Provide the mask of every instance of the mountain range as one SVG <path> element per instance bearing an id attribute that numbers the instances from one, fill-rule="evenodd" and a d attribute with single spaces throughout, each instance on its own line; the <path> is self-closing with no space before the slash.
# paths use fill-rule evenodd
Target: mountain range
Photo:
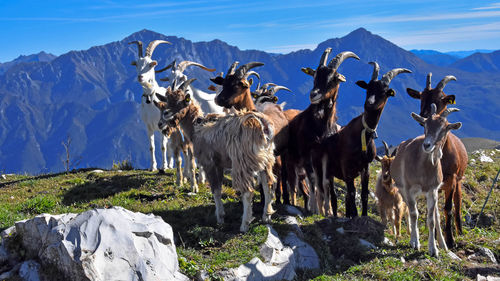
<path id="1" fill-rule="evenodd" d="M 427 73 L 432 71 L 434 87 L 444 75 L 455 75 L 458 81 L 452 81 L 445 88 L 446 94 L 455 94 L 457 106 L 461 111 L 450 116 L 450 121 L 462 121 L 464 125 L 456 134 L 461 137 L 481 137 L 500 140 L 500 131 L 498 127 L 500 98 L 497 90 L 500 86 L 500 64 L 499 51 L 488 54 L 476 54 L 457 60 L 449 65 L 434 65 L 384 39 L 361 28 L 341 38 L 330 39 L 321 43 L 313 50 L 302 50 L 286 54 L 272 54 L 256 50 L 242 50 L 219 40 L 207 42 L 196 42 L 147 30 L 141 30 L 119 41 L 81 51 L 72 51 L 57 57 L 38 58 L 38 61 L 15 63 L 7 68 L 0 78 L 0 173 L 36 173 L 62 171 L 66 151 L 61 143 L 71 138 L 70 158 L 75 159 L 82 157 L 78 167 L 98 167 L 109 168 L 115 162 L 127 159 L 137 168 L 149 167 L 149 150 L 145 128 L 139 116 L 139 110 L 142 90 L 136 79 L 135 68 L 129 63 L 137 57 L 137 47 L 126 43 L 134 40 L 149 41 L 159 39 L 170 41 L 172 45 L 161 44 L 157 47 L 153 56 L 162 68 L 173 60 L 192 60 L 218 70 L 212 74 L 194 67 L 185 70 L 188 77 L 196 77 L 195 86 L 205 89 L 210 85 L 209 79 L 221 71 L 226 72 L 231 63 L 236 60 L 241 62 L 260 61 L 266 65 L 255 69 L 260 73 L 262 82 L 272 82 L 289 87 L 293 93 L 277 93 L 281 101 L 287 101 L 287 108 L 305 109 L 309 104 L 308 93 L 312 86 L 312 79 L 300 71 L 301 67 L 316 67 L 323 51 L 330 46 L 333 54 L 348 50 L 355 52 L 362 60 L 346 60 L 338 70 L 348 79 L 339 89 L 338 107 L 339 123 L 345 124 L 363 111 L 365 92 L 354 84 L 357 80 L 369 80 L 373 67 L 367 63 L 375 60 L 381 65 L 381 75 L 393 68 L 404 67 L 412 70 L 413 74 L 402 74 L 392 80 L 391 85 L 398 93 L 388 101 L 379 125 L 377 144 L 383 139 L 394 145 L 408 138 L 423 133 L 421 128 L 410 116 L 410 111 L 419 112 L 419 101 L 410 98 L 406 93 L 406 87 L 423 90 Z"/>

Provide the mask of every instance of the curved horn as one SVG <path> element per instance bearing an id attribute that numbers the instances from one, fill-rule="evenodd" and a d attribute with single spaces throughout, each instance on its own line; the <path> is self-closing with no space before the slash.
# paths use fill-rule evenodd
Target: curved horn
<path id="1" fill-rule="evenodd" d="M 184 92 L 188 89 L 187 88 L 192 82 L 196 80 L 196 78 L 192 78 L 182 83 L 179 88 Z"/>
<path id="2" fill-rule="evenodd" d="M 142 41 L 138 40 L 137 41 L 133 41 L 128 43 L 129 44 L 136 44 L 138 48 L 138 54 L 139 58 L 143 57 L 143 45 Z"/>
<path id="3" fill-rule="evenodd" d="M 431 116 L 436 114 L 437 110 L 437 107 L 435 103 L 432 103 L 431 106 Z"/>
<path id="4" fill-rule="evenodd" d="M 238 78 L 242 79 L 247 72 L 247 71 L 253 68 L 264 65 L 264 63 L 258 62 L 251 62 L 241 66 L 236 70 L 235 75 Z"/>
<path id="5" fill-rule="evenodd" d="M 247 79 L 248 77 L 252 75 L 256 76 L 259 80 L 260 83 L 260 76 L 257 72 L 253 71 L 249 71 L 245 74 L 244 78 Z"/>
<path id="6" fill-rule="evenodd" d="M 170 42 L 163 40 L 154 40 L 150 42 L 146 50 L 146 52 L 145 56 L 151 57 L 155 49 L 158 45 L 163 43 L 170 44 L 171 44 Z"/>
<path id="7" fill-rule="evenodd" d="M 332 59 L 328 65 L 328 67 L 333 68 L 331 69 L 337 70 L 338 68 L 345 59 L 350 58 L 354 58 L 358 60 L 359 60 L 359 57 L 354 53 L 349 51 L 346 51 L 339 53 L 336 57 Z"/>
<path id="8" fill-rule="evenodd" d="M 327 61 L 328 57 L 332 50 L 332 48 L 328 47 L 329 48 L 325 49 L 324 53 L 322 54 L 318 68 L 321 66 L 326 66 Z"/>
<path id="9" fill-rule="evenodd" d="M 175 60 L 173 61 L 168 65 L 166 67 L 159 70 L 155 70 L 155 73 L 159 73 L 169 69 L 170 68 L 175 67 L 176 60 L 175 62 Z"/>
<path id="10" fill-rule="evenodd" d="M 233 75 L 236 68 L 239 63 L 240 62 L 237 61 L 233 62 L 233 63 L 228 70 L 227 74 L 226 75 L 227 78 L 227 75 Z"/>
<path id="11" fill-rule="evenodd" d="M 384 84 L 389 85 L 392 79 L 396 76 L 401 73 L 413 73 L 409 70 L 404 68 L 397 68 L 388 72 L 382 76 L 381 82 L 386 83 Z"/>
<path id="12" fill-rule="evenodd" d="M 440 116 L 446 118 L 450 113 L 455 112 L 461 111 L 457 108 L 448 108 L 446 109 L 442 112 Z"/>
<path id="13" fill-rule="evenodd" d="M 369 62 L 370 65 L 371 63 L 374 67 L 372 75 L 371 81 L 377 81 L 378 79 L 379 72 L 380 68 L 377 62 Z"/>
<path id="14" fill-rule="evenodd" d="M 451 75 L 447 75 L 440 81 L 436 87 L 439 91 L 443 91 L 443 90 L 446 85 L 446 84 L 452 80 L 456 81 L 457 80 L 456 77 L 455 77 Z"/>
<path id="15" fill-rule="evenodd" d="M 432 74 L 430 71 L 427 75 L 426 82 L 426 89 L 430 90 L 432 89 L 431 84 L 431 80 Z"/>
<path id="16" fill-rule="evenodd" d="M 204 70 L 211 72 L 215 71 L 217 69 L 208 68 L 201 64 L 195 62 L 189 61 L 183 61 L 178 64 L 178 70 L 182 72 L 189 66 L 193 65 L 198 67 Z"/>
<path id="17" fill-rule="evenodd" d="M 271 96 L 272 95 L 274 95 L 277 91 L 281 90 L 285 90 L 286 91 L 291 92 L 291 90 L 284 86 L 276 86 L 270 89 Z"/>
<path id="18" fill-rule="evenodd" d="M 384 141 L 381 142 L 383 143 L 385 150 L 385 155 L 389 157 L 390 157 L 389 154 L 389 149 L 388 144 Z"/>

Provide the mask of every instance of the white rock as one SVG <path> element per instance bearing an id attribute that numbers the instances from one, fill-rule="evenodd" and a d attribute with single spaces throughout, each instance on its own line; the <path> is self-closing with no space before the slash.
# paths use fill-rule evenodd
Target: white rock
<path id="1" fill-rule="evenodd" d="M 303 233 L 296 218 L 297 217 L 291 216 L 286 216 L 284 222 L 292 226 L 295 232 L 299 237 L 303 237 Z"/>
<path id="2" fill-rule="evenodd" d="M 447 253 L 449 257 L 453 260 L 461 261 L 461 258 L 456 255 L 456 254 L 451 251 L 448 251 Z"/>
<path id="3" fill-rule="evenodd" d="M 482 162 L 494 162 L 491 157 L 485 155 L 481 155 L 479 160 Z"/>
<path id="4" fill-rule="evenodd" d="M 249 262 L 234 269 L 229 270 L 229 276 L 224 276 L 224 280 L 232 281 L 239 280 L 265 281 L 278 280 L 293 280 L 296 275 L 295 271 L 291 268 L 287 268 L 284 270 L 280 267 L 268 265 L 262 262 L 259 258 L 255 257 Z"/>
<path id="5" fill-rule="evenodd" d="M 28 260 L 28 261 L 23 262 L 19 270 L 19 276 L 25 281 L 40 281 L 39 270 L 40 270 L 40 266 L 37 262 L 32 260 Z"/>
<path id="6" fill-rule="evenodd" d="M 7 178 L 5 174 L 2 174 L 1 177 L 2 179 L 6 180 Z"/>
<path id="7" fill-rule="evenodd" d="M 299 216 L 302 217 L 303 215 L 303 214 L 300 210 L 295 207 L 290 205 L 286 205 L 285 207 L 285 211 L 291 215 L 295 216 Z"/>
<path id="8" fill-rule="evenodd" d="M 307 243 L 302 240 L 294 233 L 290 232 L 285 238 L 283 242 L 293 250 L 295 259 L 296 268 L 305 269 L 316 269 L 320 267 L 319 259 L 317 254 L 314 249 Z"/>
<path id="9" fill-rule="evenodd" d="M 342 227 L 340 227 L 336 229 L 337 232 L 341 234 L 344 234 L 345 232 L 344 228 Z"/>
<path id="10" fill-rule="evenodd" d="M 37 257 L 45 265 L 54 266 L 65 275 L 67 280 L 189 280 L 184 275 L 180 274 L 174 242 L 172 228 L 159 217 L 140 213 L 135 213 L 119 207 L 114 207 L 110 209 L 97 209 L 78 214 L 52 215 L 44 214 L 27 221 L 16 222 L 16 232 L 22 236 L 22 243 L 29 257 Z"/>
<path id="11" fill-rule="evenodd" d="M 480 247 L 479 252 L 481 255 L 487 257 L 490 261 L 492 263 L 497 264 L 497 261 L 494 254 L 493 253 L 490 249 L 484 247 Z"/>
<path id="12" fill-rule="evenodd" d="M 95 173 L 103 173 L 104 171 L 100 169 L 95 169 L 97 170 L 93 170 L 90 172 Z"/>
<path id="13" fill-rule="evenodd" d="M 400 260 L 402 263 L 406 263 L 406 261 L 404 257 L 400 257 Z"/>
<path id="14" fill-rule="evenodd" d="M 375 245 L 364 239 L 360 238 L 359 241 L 362 246 L 369 249 L 377 249 L 377 247 Z"/>
<path id="15" fill-rule="evenodd" d="M 476 280 L 479 281 L 500 281 L 500 277 L 490 276 L 483 276 L 479 274 L 477 274 Z"/>
<path id="16" fill-rule="evenodd" d="M 294 262 L 293 257 L 293 253 L 292 249 L 284 246 L 279 238 L 277 233 L 271 226 L 267 225 L 268 231 L 268 235 L 265 243 L 261 246 L 260 253 L 263 258 L 264 258 L 264 262 L 279 266 L 286 265 L 287 263 Z"/>
<path id="17" fill-rule="evenodd" d="M 394 244 L 386 237 L 384 237 L 383 243 L 389 246 L 394 246 Z"/>

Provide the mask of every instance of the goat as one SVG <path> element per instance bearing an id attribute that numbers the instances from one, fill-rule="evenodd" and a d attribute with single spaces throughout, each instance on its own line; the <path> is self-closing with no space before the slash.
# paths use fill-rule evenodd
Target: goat
<path id="1" fill-rule="evenodd" d="M 381 157 L 377 155 L 375 159 L 381 163 L 381 171 L 377 177 L 375 192 L 379 213 L 383 224 L 387 227 L 388 219 L 392 225 L 392 233 L 399 237 L 400 235 L 401 221 L 404 214 L 409 215 L 407 206 L 404 202 L 399 190 L 395 185 L 390 172 L 390 166 L 395 157 L 389 155 L 389 148 L 386 142 L 384 140 L 383 142 L 385 149 L 385 155 Z M 406 222 L 409 223 L 409 217 Z"/>
<path id="2" fill-rule="evenodd" d="M 182 84 L 178 89 L 174 90 L 170 87 L 166 96 L 158 96 L 161 102 L 155 102 L 156 106 L 162 111 L 161 118 L 158 124 L 159 128 L 173 127 L 179 124 L 184 132 L 185 137 L 193 143 L 195 156 L 206 171 L 208 179 L 214 198 L 216 209 L 216 217 L 219 224 L 223 223 L 224 212 L 221 197 L 223 174 L 224 168 L 230 168 L 233 182 L 233 188 L 241 193 L 244 208 L 240 232 L 247 232 L 252 218 L 252 204 L 254 176 L 259 176 L 264 189 L 265 204 L 263 214 L 263 221 L 269 224 L 273 211 L 270 187 L 275 181 L 271 170 L 275 160 L 273 153 L 273 144 L 271 140 L 274 132 L 273 126 L 263 113 L 248 111 L 233 111 L 227 115 L 221 115 L 204 118 L 200 106 L 192 101 L 189 94 L 184 93 L 193 79 L 190 79 Z"/>
<path id="3" fill-rule="evenodd" d="M 295 173 L 288 173 L 288 178 L 285 180 L 293 187 L 298 186 L 301 178 L 304 179 L 304 173 L 298 170 L 305 169 L 310 183 L 309 200 L 306 204 L 313 213 L 318 213 L 317 203 L 316 203 L 314 183 L 312 164 L 311 153 L 312 149 L 320 143 L 322 139 L 338 131 L 336 111 L 336 101 L 340 84 L 346 81 L 344 76 L 337 71 L 342 62 L 348 58 L 354 58 L 359 60 L 358 56 L 352 52 L 347 51 L 340 53 L 327 64 L 328 56 L 332 48 L 327 48 L 321 57 L 320 62 L 316 70 L 309 68 L 303 68 L 302 71 L 314 77 L 314 84 L 313 88 L 310 92 L 310 100 L 311 104 L 303 111 L 290 121 L 289 126 L 289 137 L 285 157 L 289 163 L 293 163 L 295 171 Z M 292 192 L 296 189 L 291 188 Z"/>
<path id="4" fill-rule="evenodd" d="M 427 222 L 429 230 L 429 240 L 428 245 L 430 256 L 438 256 L 439 252 L 436 246 L 435 237 L 436 232 L 440 247 L 447 251 L 447 247 L 440 226 L 440 217 L 438 209 L 438 191 L 443 183 L 443 176 L 441 159 L 443 155 L 443 149 L 449 130 L 458 130 L 461 126 L 461 122 L 450 124 L 447 120 L 448 114 L 459 110 L 455 108 L 450 108 L 445 110 L 439 115 L 435 104 L 431 105 L 430 117 L 426 118 L 412 112 L 412 117 L 425 128 L 425 134 L 401 143 L 398 147 L 396 155 L 390 167 L 390 172 L 404 199 L 409 208 L 410 216 L 411 235 L 410 244 L 415 249 L 420 250 L 419 233 L 417 224 L 418 218 L 418 213 L 416 200 L 416 196 L 420 193 L 425 193 L 427 200 Z"/>
<path id="5" fill-rule="evenodd" d="M 135 66 L 138 74 L 137 79 L 143 88 L 143 92 L 141 106 L 141 118 L 146 125 L 148 135 L 150 142 L 150 151 L 152 161 L 150 171 L 157 171 L 157 166 L 155 154 L 154 132 L 159 130 L 156 124 L 160 118 L 160 110 L 151 102 L 158 101 L 155 93 L 163 95 L 166 93 L 166 89 L 158 85 L 155 78 L 155 67 L 158 61 L 152 60 L 152 56 L 153 52 L 158 45 L 163 43 L 170 44 L 170 42 L 162 40 L 154 40 L 148 44 L 145 55 L 143 55 L 143 44 L 140 40 L 131 42 L 128 44 L 136 44 L 138 48 L 138 60 L 132 62 L 131 64 Z M 182 164 L 182 159 L 180 155 L 180 151 L 192 150 L 189 144 L 183 144 L 181 133 L 178 128 L 173 128 L 167 133 L 162 133 L 162 165 L 160 168 L 160 173 L 163 173 L 166 168 L 173 168 L 173 161 L 167 161 L 167 145 L 169 158 L 172 158 L 172 152 L 173 152 L 175 164 L 177 168 L 177 175 L 176 184 L 181 185 L 184 180 L 181 168 Z M 196 191 L 197 187 L 192 169 L 191 170 L 193 159 L 188 159 L 186 166 L 190 172 L 188 175 L 191 179 L 191 183 L 194 191 Z M 168 141 L 169 135 L 171 139 L 170 144 Z M 185 154 L 189 158 L 189 154 Z"/>
<path id="6" fill-rule="evenodd" d="M 319 205 L 320 213 L 331 214 L 329 199 L 331 195 L 331 201 L 334 217 L 337 212 L 337 197 L 333 182 L 334 177 L 343 180 L 346 184 L 347 189 L 346 202 L 346 216 L 352 218 L 358 215 L 355 201 L 356 189 L 354 183 L 355 178 L 361 175 L 361 187 L 362 215 L 367 216 L 369 170 L 369 163 L 375 158 L 376 152 L 374 141 L 377 126 L 384 108 L 389 98 L 395 95 L 395 91 L 389 87 L 391 80 L 400 73 L 411 73 L 409 69 L 399 68 L 393 69 L 382 76 L 378 81 L 379 67 L 376 62 L 370 62 L 374 67 L 370 82 L 356 81 L 357 85 L 366 90 L 366 97 L 364 105 L 364 112 L 350 121 L 347 125 L 334 134 L 327 137 L 313 149 L 312 155 L 315 175 L 318 185 L 318 201 L 324 205 Z"/>
<path id="7" fill-rule="evenodd" d="M 452 228 L 452 203 L 454 206 L 454 216 L 455 228 L 458 234 L 462 235 L 462 220 L 461 215 L 462 193 L 462 182 L 468 161 L 468 156 L 464 145 L 460 139 L 450 132 L 447 137 L 443 147 L 442 167 L 443 177 L 443 184 L 441 188 L 445 193 L 445 203 L 444 207 L 445 219 L 445 236 L 448 248 L 454 248 L 454 241 Z M 456 80 L 454 76 L 449 75 L 443 78 L 433 90 L 431 87 L 431 73 L 427 74 L 426 88 L 421 92 L 408 88 L 407 93 L 413 98 L 421 100 L 421 108 L 420 115 L 426 118 L 430 117 L 431 104 L 435 104 L 437 108 L 437 112 L 440 113 L 446 109 L 447 105 L 455 103 L 455 96 L 444 94 L 443 89 L 449 81 Z"/>

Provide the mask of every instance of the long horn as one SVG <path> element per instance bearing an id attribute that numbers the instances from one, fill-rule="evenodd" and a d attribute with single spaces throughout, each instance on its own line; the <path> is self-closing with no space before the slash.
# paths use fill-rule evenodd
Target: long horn
<path id="1" fill-rule="evenodd" d="M 431 116 L 435 114 L 436 114 L 437 110 L 437 107 L 435 103 L 432 103 L 431 106 Z"/>
<path id="2" fill-rule="evenodd" d="M 193 65 L 198 67 L 204 70 L 211 72 L 215 71 L 217 69 L 209 68 L 208 68 L 201 64 L 195 62 L 189 61 L 183 61 L 178 64 L 178 70 L 182 72 L 189 66 Z"/>
<path id="3" fill-rule="evenodd" d="M 389 85 L 392 79 L 396 76 L 401 73 L 413 73 L 409 70 L 404 68 L 397 68 L 388 72 L 382 76 L 381 82 L 386 83 L 384 84 Z"/>
<path id="4" fill-rule="evenodd" d="M 443 91 L 443 90 L 446 85 L 446 84 L 452 80 L 456 81 L 457 80 L 456 77 L 455 77 L 451 75 L 447 75 L 440 81 L 436 87 L 439 91 Z"/>
<path id="5" fill-rule="evenodd" d="M 380 68 L 377 62 L 369 62 L 370 65 L 371 63 L 374 67 L 372 75 L 371 81 L 377 81 L 378 79 L 379 72 Z"/>
<path id="6" fill-rule="evenodd" d="M 143 57 L 143 45 L 142 41 L 136 40 L 138 41 L 134 41 L 127 43 L 130 44 L 137 44 L 138 50 L 138 54 L 139 58 Z"/>
<path id="7" fill-rule="evenodd" d="M 274 83 L 267 83 L 263 85 L 262 88 L 265 89 L 266 89 L 270 86 L 278 86 Z"/>
<path id="8" fill-rule="evenodd" d="M 388 144 L 384 141 L 381 142 L 383 143 L 385 150 L 385 155 L 389 157 L 389 149 Z"/>
<path id="9" fill-rule="evenodd" d="M 241 77 L 242 79 L 247 72 L 247 71 L 253 68 L 264 65 L 264 63 L 258 62 L 251 62 L 241 66 L 236 70 L 235 75 L 237 77 L 241 79 Z"/>
<path id="10" fill-rule="evenodd" d="M 184 92 L 188 89 L 187 88 L 192 82 L 196 80 L 196 78 L 192 78 L 182 83 L 179 88 Z"/>
<path id="11" fill-rule="evenodd" d="M 274 95 L 277 91 L 281 90 L 285 90 L 286 91 L 291 92 L 291 90 L 284 86 L 276 86 L 270 89 L 271 96 L 272 95 Z"/>
<path id="12" fill-rule="evenodd" d="M 239 63 L 240 62 L 237 61 L 233 62 L 233 63 L 228 70 L 227 74 L 226 75 L 227 78 L 227 75 L 233 75 L 236 68 Z"/>
<path id="13" fill-rule="evenodd" d="M 426 89 L 430 90 L 432 89 L 431 84 L 431 80 L 432 74 L 430 71 L 427 75 L 426 82 Z"/>
<path id="14" fill-rule="evenodd" d="M 446 109 L 442 112 L 440 116 L 446 118 L 450 113 L 455 112 L 461 111 L 457 108 L 448 108 Z"/>
<path id="15" fill-rule="evenodd" d="M 339 69 L 338 68 L 345 59 L 350 58 L 354 58 L 358 60 L 359 60 L 359 57 L 354 53 L 349 51 L 345 51 L 340 53 L 339 52 L 336 57 L 331 60 L 328 66 L 329 67 L 335 70 Z"/>
<path id="16" fill-rule="evenodd" d="M 332 50 L 332 48 L 328 47 L 329 48 L 325 49 L 324 53 L 322 54 L 318 68 L 321 66 L 326 66 L 327 61 L 328 57 Z"/>
<path id="17" fill-rule="evenodd" d="M 256 76 L 259 80 L 260 83 L 260 76 L 257 72 L 253 71 L 249 71 L 245 74 L 244 78 L 247 79 L 248 77 L 252 75 Z"/>
<path id="18" fill-rule="evenodd" d="M 175 66 L 176 61 L 175 60 L 173 61 L 168 65 L 166 67 L 159 70 L 155 70 L 155 73 L 159 73 L 169 69 Z"/>
<path id="19" fill-rule="evenodd" d="M 146 52 L 145 56 L 151 57 L 156 47 L 160 44 L 164 43 L 169 44 L 173 44 L 169 42 L 164 40 L 154 40 L 150 42 L 146 50 Z"/>

